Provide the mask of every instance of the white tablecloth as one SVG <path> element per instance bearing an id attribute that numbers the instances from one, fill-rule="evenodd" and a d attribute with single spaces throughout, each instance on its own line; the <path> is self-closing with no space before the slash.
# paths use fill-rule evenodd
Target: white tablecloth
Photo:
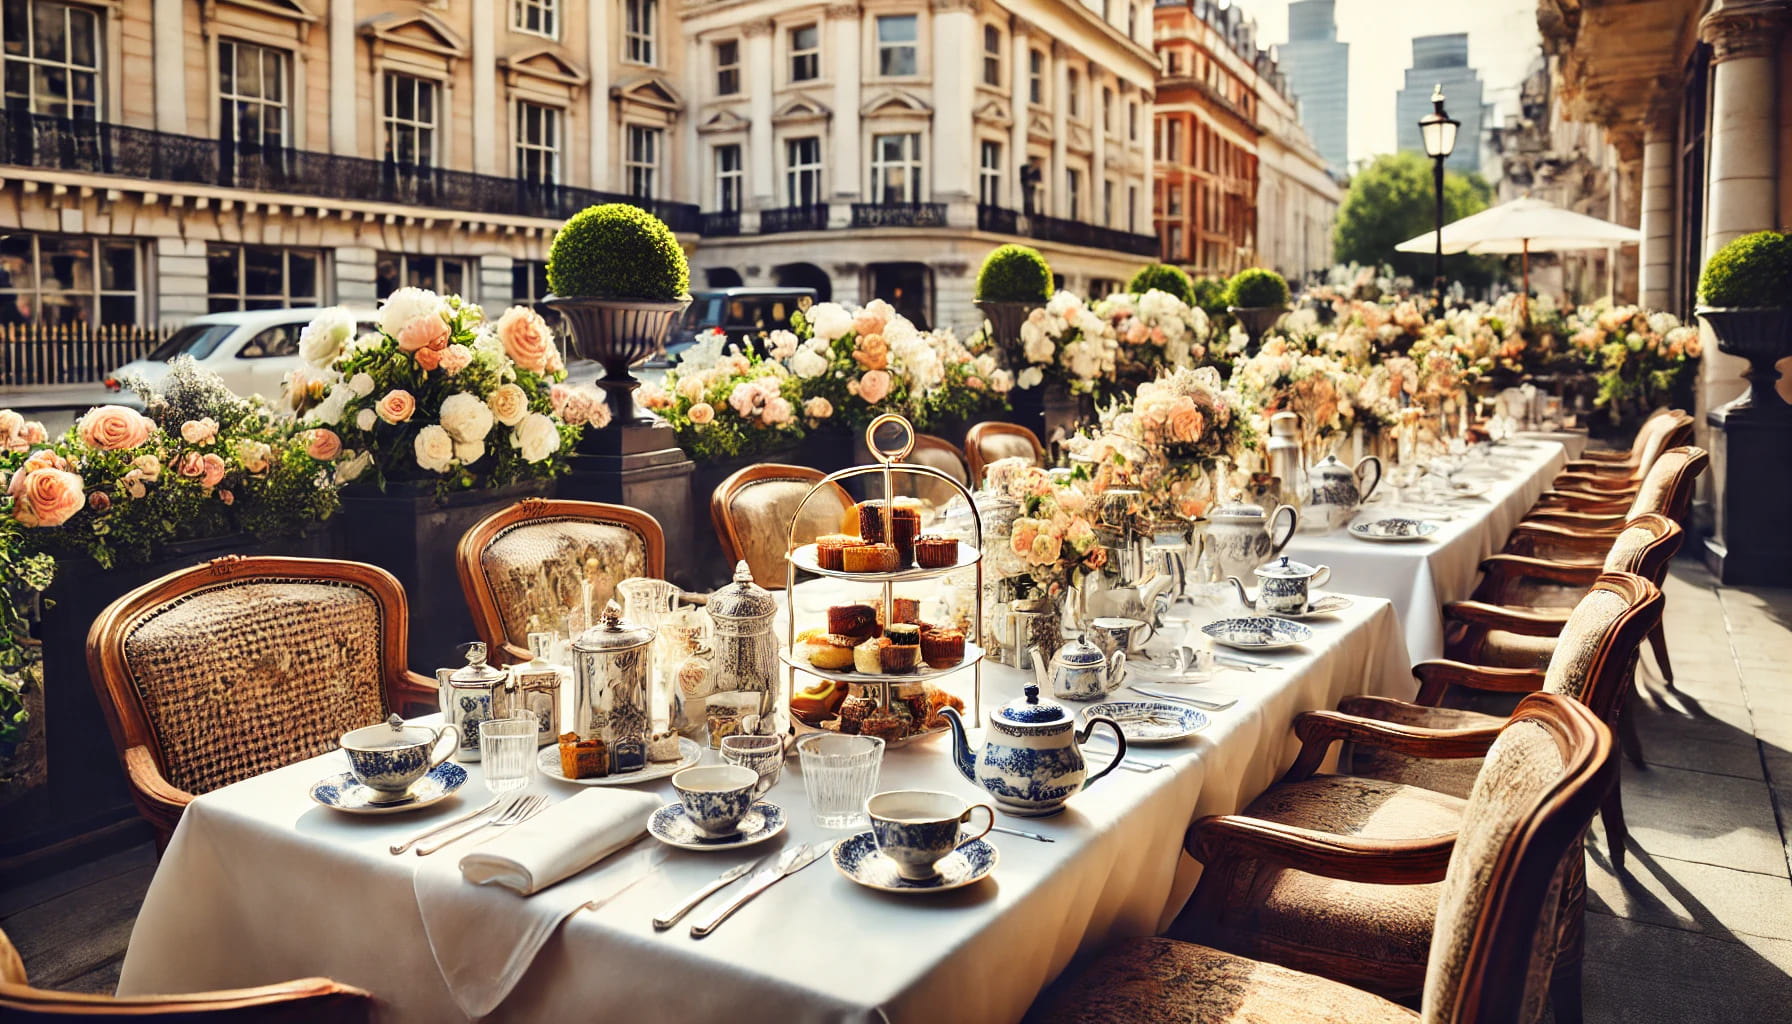
<path id="1" fill-rule="evenodd" d="M 1262 656 L 1288 666 L 1284 671 L 1226 671 L 1194 690 L 1241 700 L 1185 746 L 1137 748 L 1130 756 L 1172 765 L 1146 774 L 1118 768 L 1049 819 L 998 818 L 998 823 L 1054 835 L 1052 844 L 992 832 L 1001 859 L 991 880 L 935 898 L 898 898 L 859 888 L 822 862 L 778 884 L 702 941 L 690 938 L 687 924 L 655 934 L 650 919 L 747 855 L 672 853 L 652 876 L 598 911 L 574 913 L 490 1020 L 796 1021 L 1018 1021 L 1039 991 L 1079 952 L 1162 930 L 1191 892 L 1199 867 L 1181 852 L 1182 835 L 1193 816 L 1236 811 L 1284 771 L 1297 749 L 1289 727 L 1294 715 L 1363 691 L 1409 697 L 1414 689 L 1394 612 L 1385 601 L 1363 598 L 1335 619 L 1315 621 L 1316 638 L 1304 647 Z M 416 856 L 391 857 L 387 845 L 486 799 L 476 763 L 464 793 L 418 815 L 354 818 L 314 805 L 306 796 L 315 779 L 344 767 L 334 752 L 202 796 L 187 809 L 153 881 L 132 937 L 118 990 L 126 995 L 236 987 L 321 974 L 374 991 L 386 1022 L 462 1020 L 441 978 L 421 923 L 412 884 Z M 944 738 L 888 751 L 878 788 L 926 787 L 982 800 L 984 794 L 955 771 Z M 753 849 L 755 857 L 789 843 L 838 837 L 812 825 L 795 757 L 768 796 L 792 812 L 787 835 Z M 1020 695 L 1021 674 L 991 663 L 983 675 L 986 710 Z M 540 778 L 533 785 L 562 799 L 579 789 Z M 669 783 L 648 784 L 670 801 Z M 435 856 L 459 856 L 464 842 Z"/>
<path id="2" fill-rule="evenodd" d="M 1438 523 L 1439 531 L 1428 540 L 1406 543 L 1365 542 L 1349 536 L 1342 527 L 1325 534 L 1298 533 L 1283 553 L 1304 563 L 1329 565 L 1333 572 L 1324 589 L 1384 597 L 1395 606 L 1404 631 L 1408 656 L 1413 663 L 1443 656 L 1442 603 L 1467 598 L 1475 586 L 1481 560 L 1502 548 L 1514 527 L 1548 487 L 1567 460 L 1562 445 L 1552 441 L 1523 441 L 1510 458 L 1498 461 L 1499 475 L 1491 478 L 1487 493 L 1476 500 L 1452 503 L 1455 519 Z M 1358 519 L 1401 514 L 1398 505 L 1378 494 Z"/>
<path id="3" fill-rule="evenodd" d="M 1563 445 L 1568 460 L 1581 459 L 1589 441 L 1589 432 L 1583 428 L 1572 429 L 1527 431 L 1518 432 L 1515 437 L 1520 440 L 1554 441 Z"/>

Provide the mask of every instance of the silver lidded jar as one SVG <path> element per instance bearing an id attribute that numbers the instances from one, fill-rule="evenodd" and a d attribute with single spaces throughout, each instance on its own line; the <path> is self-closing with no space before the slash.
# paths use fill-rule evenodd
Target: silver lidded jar
<path id="1" fill-rule="evenodd" d="M 441 669 L 437 671 L 439 699 L 444 725 L 454 727 L 460 736 L 455 758 L 463 763 L 480 760 L 479 726 L 484 720 L 510 717 L 513 693 L 509 674 L 488 664 L 486 644 L 474 641 L 465 646 L 466 665 L 456 670 Z"/>
<path id="2" fill-rule="evenodd" d="M 708 600 L 707 611 L 712 623 L 712 645 L 711 666 L 715 690 L 709 701 L 712 709 L 734 705 L 740 717 L 738 731 L 768 735 L 776 731 L 777 651 L 774 622 L 778 607 L 771 593 L 755 583 L 747 561 L 739 561 L 732 582 L 718 589 Z"/>
<path id="3" fill-rule="evenodd" d="M 646 749 L 652 722 L 651 714 L 653 646 L 656 633 L 623 619 L 614 600 L 606 604 L 601 621 L 580 634 L 571 644 L 574 667 L 573 721 L 570 730 L 578 733 L 580 739 L 600 738 L 608 749 L 610 775 L 639 771 L 646 765 Z"/>

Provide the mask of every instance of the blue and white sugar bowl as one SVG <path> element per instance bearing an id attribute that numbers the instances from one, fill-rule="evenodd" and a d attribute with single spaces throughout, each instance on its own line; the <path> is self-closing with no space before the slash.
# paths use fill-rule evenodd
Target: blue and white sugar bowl
<path id="1" fill-rule="evenodd" d="M 1107 717 L 1093 716 L 1079 733 L 1073 715 L 1062 705 L 1041 698 L 1039 685 L 1027 684 L 1024 697 L 1010 702 L 992 712 L 985 729 L 983 747 L 973 754 L 962 719 L 950 706 L 940 709 L 952 728 L 954 762 L 964 776 L 990 793 L 998 810 L 1017 816 L 1045 816 L 1059 811 L 1068 799 L 1114 769 L 1125 755 L 1126 740 L 1118 724 Z M 1108 726 L 1118 747 L 1110 763 L 1091 776 L 1080 748 L 1098 724 Z"/>

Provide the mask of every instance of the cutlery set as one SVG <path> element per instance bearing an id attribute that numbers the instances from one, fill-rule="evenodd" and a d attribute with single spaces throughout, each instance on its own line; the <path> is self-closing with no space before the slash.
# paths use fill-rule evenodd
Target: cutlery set
<path id="1" fill-rule="evenodd" d="M 544 810 L 551 803 L 544 794 L 521 794 L 511 798 L 490 820 L 477 821 L 458 831 L 432 843 L 417 845 L 420 841 L 481 816 L 499 804 L 500 798 L 495 797 L 481 807 L 421 832 L 401 843 L 390 845 L 389 850 L 394 855 L 401 855 L 416 844 L 418 856 L 426 856 L 486 828 L 504 828 L 520 824 Z"/>
<path id="2" fill-rule="evenodd" d="M 764 865 L 754 872 L 745 890 L 733 901 L 690 928 L 692 938 L 706 937 L 737 910 L 781 880 L 805 868 L 831 851 L 836 841 L 830 840 L 816 844 L 802 843 L 784 851 L 774 863 Z M 656 919 L 654 923 L 657 930 L 668 928 L 704 898 L 740 877 L 746 872 L 735 868 L 696 894 L 675 910 L 670 919 Z"/>

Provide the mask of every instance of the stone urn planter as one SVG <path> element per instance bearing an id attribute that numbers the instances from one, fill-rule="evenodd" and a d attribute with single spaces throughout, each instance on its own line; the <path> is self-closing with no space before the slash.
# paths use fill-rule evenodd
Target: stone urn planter
<path id="1" fill-rule="evenodd" d="M 1254 353 L 1260 345 L 1263 336 L 1286 314 L 1287 310 L 1284 305 L 1272 306 L 1248 307 L 1227 306 L 1227 309 L 1245 331 L 1249 340 L 1249 351 Z"/>
<path id="2" fill-rule="evenodd" d="M 1776 387 L 1780 374 L 1776 364 L 1792 354 L 1792 308 L 1768 307 L 1746 308 L 1699 307 L 1695 312 L 1712 330 L 1721 351 L 1747 359 L 1750 363 L 1748 392 L 1729 405 L 1733 409 L 1750 407 L 1764 414 L 1792 414 L 1792 410 L 1777 392 Z"/>
<path id="3" fill-rule="evenodd" d="M 550 297 L 543 303 L 563 316 L 568 324 L 575 353 L 600 364 L 606 372 L 596 383 L 604 392 L 612 414 L 610 431 L 641 423 L 656 424 L 658 419 L 636 408 L 632 395 L 641 383 L 629 371 L 663 349 L 665 338 L 674 320 L 689 306 L 689 298 L 661 301 L 580 297 L 566 298 Z"/>
<path id="4" fill-rule="evenodd" d="M 989 322 L 992 339 L 1010 366 L 1024 366 L 1020 347 L 1019 330 L 1034 308 L 1040 308 L 1038 304 L 1021 301 L 993 300 L 975 300 L 974 304 Z"/>

